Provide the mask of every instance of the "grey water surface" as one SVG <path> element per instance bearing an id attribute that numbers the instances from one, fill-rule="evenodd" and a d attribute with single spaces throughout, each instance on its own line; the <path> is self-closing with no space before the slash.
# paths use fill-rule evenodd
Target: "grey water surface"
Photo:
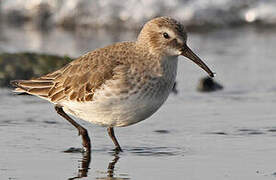
<path id="1" fill-rule="evenodd" d="M 196 86 L 200 78 L 206 75 L 198 66 L 180 56 L 177 83 L 178 95 L 172 94 L 160 110 L 148 119 L 135 125 L 122 128 L 115 128 L 115 132 L 124 151 L 118 155 L 113 152 L 113 144 L 109 138 L 105 128 L 77 120 L 88 129 L 92 142 L 92 149 L 91 160 L 87 155 L 76 152 L 67 153 L 63 152 L 71 148 L 81 148 L 81 140 L 74 128 L 57 114 L 50 103 L 32 96 L 14 96 L 10 89 L 0 88 L 0 179 L 32 180 L 67 179 L 85 176 L 81 179 L 121 179 L 144 180 L 187 179 L 191 180 L 210 179 L 229 179 L 233 180 L 246 179 L 254 180 L 267 179 L 276 179 L 276 50 L 276 31 L 272 29 L 258 29 L 246 28 L 226 29 L 197 34 L 193 33 L 189 34 L 188 43 L 193 50 L 217 73 L 216 80 L 224 86 L 224 90 L 210 93 L 201 93 L 196 91 Z M 30 27 L 25 27 L 21 29 L 2 27 L 0 37 L 0 52 L 10 52 L 29 51 L 51 53 L 62 55 L 79 56 L 92 49 L 123 40 L 135 40 L 136 32 L 115 32 L 102 31 L 73 33 L 56 29 L 48 32 L 37 31 Z"/>

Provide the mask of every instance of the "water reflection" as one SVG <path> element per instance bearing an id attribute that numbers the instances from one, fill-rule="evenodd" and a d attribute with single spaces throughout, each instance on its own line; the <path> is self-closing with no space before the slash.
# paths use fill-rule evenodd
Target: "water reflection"
<path id="1" fill-rule="evenodd" d="M 114 170 L 115 166 L 119 159 L 120 158 L 119 153 L 118 151 L 115 151 L 112 156 L 113 156 L 113 158 L 109 163 L 107 169 L 107 177 L 98 177 L 95 179 L 100 180 L 130 180 L 130 178 L 120 177 L 115 177 Z"/>
<path id="2" fill-rule="evenodd" d="M 88 171 L 90 169 L 89 167 L 91 160 L 91 152 L 84 152 L 83 155 L 81 162 L 81 166 L 79 167 L 78 168 L 78 175 L 75 177 L 67 179 L 69 180 L 78 179 L 80 178 L 87 177 Z"/>
<path id="3" fill-rule="evenodd" d="M 115 165 L 118 161 L 120 157 L 119 156 L 118 154 L 120 153 L 116 152 L 114 153 L 114 157 L 112 161 L 110 161 L 110 163 L 108 165 L 107 173 L 107 177 L 112 177 L 113 179 L 114 175 L 114 171 Z"/>
<path id="4" fill-rule="evenodd" d="M 118 151 L 114 151 L 112 154 L 113 159 L 108 163 L 106 174 L 107 174 L 106 177 L 96 177 L 96 179 L 101 180 L 129 180 L 130 178 L 115 177 L 114 170 L 116 164 L 120 158 L 119 153 Z M 91 160 L 91 154 L 90 152 L 87 152 L 83 153 L 83 158 L 82 156 L 81 164 L 78 168 L 78 175 L 75 177 L 69 178 L 68 180 L 78 179 L 89 176 L 88 175 L 88 172 L 90 168 L 89 168 Z"/>

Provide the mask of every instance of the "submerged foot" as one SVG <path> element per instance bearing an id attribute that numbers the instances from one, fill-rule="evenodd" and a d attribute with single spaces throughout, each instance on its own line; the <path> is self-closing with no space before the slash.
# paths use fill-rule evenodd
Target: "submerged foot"
<path id="1" fill-rule="evenodd" d="M 62 152 L 67 153 L 84 153 L 85 152 L 83 148 L 79 148 L 71 147 L 70 148 Z"/>

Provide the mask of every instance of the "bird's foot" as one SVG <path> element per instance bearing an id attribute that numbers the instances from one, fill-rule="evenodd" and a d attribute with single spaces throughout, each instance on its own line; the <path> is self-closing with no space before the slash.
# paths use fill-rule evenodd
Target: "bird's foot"
<path id="1" fill-rule="evenodd" d="M 123 152 L 123 151 L 120 146 L 118 146 L 114 148 L 113 151 L 117 153 L 122 152 Z"/>

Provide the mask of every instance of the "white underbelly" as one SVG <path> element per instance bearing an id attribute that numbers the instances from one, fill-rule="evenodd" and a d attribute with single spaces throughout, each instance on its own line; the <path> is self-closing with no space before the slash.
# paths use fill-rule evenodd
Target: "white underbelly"
<path id="1" fill-rule="evenodd" d="M 138 93 L 127 98 L 112 98 L 104 99 L 104 98 L 89 102 L 84 103 L 76 102 L 64 102 L 63 105 L 65 112 L 66 112 L 84 120 L 97 124 L 104 126 L 127 126 L 141 121 L 147 118 L 157 111 L 167 98 L 168 96 L 168 92 L 161 97 L 147 97 L 142 95 Z"/>

